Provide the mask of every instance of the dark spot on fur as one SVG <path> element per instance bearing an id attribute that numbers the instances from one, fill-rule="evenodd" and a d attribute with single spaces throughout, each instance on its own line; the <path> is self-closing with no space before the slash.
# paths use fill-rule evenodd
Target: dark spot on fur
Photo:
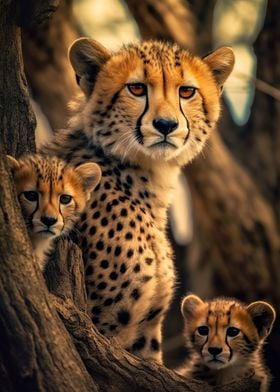
<path id="1" fill-rule="evenodd" d="M 118 276 L 118 274 L 117 273 L 113 271 L 114 272 L 111 272 L 109 276 L 111 280 L 117 280 Z"/>
<path id="2" fill-rule="evenodd" d="M 94 270 L 92 266 L 88 266 L 86 270 L 86 275 L 92 275 L 94 271 Z"/>
<path id="3" fill-rule="evenodd" d="M 151 340 L 151 347 L 152 351 L 159 351 L 160 346 L 158 341 L 154 338 L 152 339 Z"/>
<path id="4" fill-rule="evenodd" d="M 126 269 L 126 264 L 124 263 L 122 263 L 120 268 L 120 272 L 123 274 L 126 272 L 127 268 Z"/>
<path id="5" fill-rule="evenodd" d="M 136 287 L 131 293 L 131 297 L 135 300 L 138 300 L 139 299 L 141 295 L 138 289 Z"/>
<path id="6" fill-rule="evenodd" d="M 146 342 L 146 338 L 143 336 L 141 337 L 134 342 L 136 343 L 133 343 L 132 348 L 133 351 L 137 351 L 142 350 L 145 346 Z"/>
<path id="7" fill-rule="evenodd" d="M 118 321 L 123 325 L 127 325 L 129 323 L 130 319 L 130 313 L 128 311 L 124 310 L 117 312 Z"/>
<path id="8" fill-rule="evenodd" d="M 136 273 L 140 272 L 140 268 L 141 270 L 140 266 L 140 265 L 141 264 L 137 263 L 134 268 L 133 271 Z"/>
<path id="9" fill-rule="evenodd" d="M 106 282 L 101 282 L 97 285 L 97 289 L 100 290 L 104 290 L 107 286 Z"/>
<path id="10" fill-rule="evenodd" d="M 104 269 L 107 269 L 109 265 L 109 264 L 108 260 L 103 260 L 100 262 L 100 266 Z"/>

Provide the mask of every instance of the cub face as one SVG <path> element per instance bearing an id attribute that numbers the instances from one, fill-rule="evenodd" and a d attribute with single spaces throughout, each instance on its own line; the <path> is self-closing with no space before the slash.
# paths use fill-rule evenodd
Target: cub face
<path id="1" fill-rule="evenodd" d="M 260 348 L 264 340 L 270 333 L 275 317 L 275 312 L 272 306 L 265 302 L 260 301 L 254 302 L 247 306 L 243 305 L 238 302 L 231 299 L 219 299 L 208 302 L 204 302 L 198 297 L 194 295 L 189 295 L 183 299 L 181 310 L 185 320 L 186 336 L 193 348 L 199 355 L 206 366 L 212 369 L 221 369 L 236 363 L 242 364 L 254 352 Z"/>
<path id="2" fill-rule="evenodd" d="M 234 62 L 233 51 L 229 48 L 221 48 L 202 59 L 193 56 L 175 45 L 154 41 L 143 42 L 142 44 L 128 46 L 113 54 L 94 40 L 83 38 L 76 41 L 70 49 L 70 60 L 75 71 L 80 86 L 86 96 L 87 101 L 84 126 L 95 142 L 124 160 L 128 157 L 156 160 L 173 161 L 183 164 L 190 160 L 201 150 L 218 118 L 220 110 L 219 96 L 223 85 L 232 70 Z"/>
<path id="3" fill-rule="evenodd" d="M 55 237 L 67 232 L 72 229 L 75 222 L 84 208 L 87 201 L 90 197 L 92 191 L 99 182 L 101 177 L 101 172 L 99 166 L 93 162 L 81 164 L 75 168 L 67 164 L 63 161 L 55 157 L 42 156 L 38 154 L 28 155 L 18 160 L 10 156 L 6 156 L 13 173 L 18 198 L 29 234 L 33 237 L 48 238 Z"/>

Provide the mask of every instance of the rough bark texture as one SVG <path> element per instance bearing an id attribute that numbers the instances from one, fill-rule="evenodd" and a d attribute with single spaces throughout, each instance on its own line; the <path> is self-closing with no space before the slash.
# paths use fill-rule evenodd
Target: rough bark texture
<path id="1" fill-rule="evenodd" d="M 15 193 L 13 189 L 2 158 L 0 164 L 0 269 L 0 364 L 0 381 L 1 389 L 7 391 L 82 391 L 97 390 L 92 380 L 88 374 L 70 338 L 56 314 L 55 309 L 50 300 L 46 286 L 39 268 L 35 262 L 27 235 L 21 216 Z"/>
<path id="2" fill-rule="evenodd" d="M 0 138 L 0 144 L 6 153 L 18 156 L 27 151 L 35 151 L 35 145 L 34 132 L 35 124 L 35 118 L 29 103 L 26 80 L 23 69 L 20 29 L 17 27 L 15 19 L 19 14 L 19 3 L 16 1 L 11 1 L 0 0 L 0 46 L 1 50 L 0 63 Z"/>

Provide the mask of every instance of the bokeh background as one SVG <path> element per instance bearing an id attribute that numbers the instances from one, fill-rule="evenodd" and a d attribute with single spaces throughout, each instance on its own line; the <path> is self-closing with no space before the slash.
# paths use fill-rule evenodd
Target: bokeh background
<path id="1" fill-rule="evenodd" d="M 94 38 L 110 49 L 116 50 L 124 44 L 142 39 L 158 39 L 175 41 L 198 55 L 203 55 L 222 45 L 232 46 L 236 56 L 236 63 L 233 73 L 225 86 L 223 98 L 223 110 L 219 126 L 202 155 L 183 171 L 169 216 L 169 234 L 173 243 L 178 280 L 176 294 L 165 325 L 164 342 L 165 364 L 171 367 L 177 366 L 187 354 L 184 344 L 182 318 L 179 310 L 181 297 L 190 290 L 205 298 L 212 298 L 218 295 L 233 296 L 245 302 L 261 299 L 270 301 L 279 313 L 280 309 L 280 150 L 280 132 L 279 128 L 280 112 L 280 26 L 278 19 L 280 12 L 280 0 L 63 0 L 47 25 L 31 28 L 23 34 L 23 44 L 25 69 L 37 119 L 36 141 L 37 147 L 49 138 L 55 129 L 66 126 L 69 113 L 68 102 L 78 91 L 73 72 L 67 59 L 67 49 L 74 39 L 85 35 Z M 274 378 L 272 391 L 280 391 L 280 330 L 278 317 L 265 349 L 265 356 Z"/>

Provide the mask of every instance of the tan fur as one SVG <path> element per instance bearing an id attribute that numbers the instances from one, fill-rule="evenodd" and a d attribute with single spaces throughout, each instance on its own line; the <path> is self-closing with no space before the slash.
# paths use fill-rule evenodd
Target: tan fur
<path id="1" fill-rule="evenodd" d="M 247 306 L 242 304 L 236 300 L 228 298 L 218 298 L 211 301 L 203 301 L 195 295 L 191 294 L 184 298 L 181 308 L 185 321 L 185 332 L 187 344 L 192 353 L 191 358 L 177 371 L 184 376 L 203 380 L 214 386 L 220 386 L 245 377 L 251 377 L 259 383 L 261 392 L 268 391 L 270 376 L 263 363 L 261 350 L 265 339 L 269 334 L 275 319 L 275 312 L 272 306 L 262 301 L 254 302 Z"/>
<path id="2" fill-rule="evenodd" d="M 204 59 L 198 58 L 174 45 L 153 41 L 127 46 L 113 54 L 94 40 L 78 39 L 70 49 L 70 59 L 77 76 L 78 81 L 85 96 L 75 102 L 75 112 L 70 120 L 70 129 L 59 131 L 52 142 L 42 150 L 46 153 L 59 156 L 74 164 L 89 161 L 97 162 L 102 168 L 102 181 L 95 190 L 90 204 L 79 223 L 86 266 L 86 279 L 88 294 L 88 311 L 100 332 L 108 336 L 115 336 L 123 347 L 140 356 L 161 361 L 161 332 L 162 322 L 172 297 L 175 275 L 172 262 L 172 252 L 166 234 L 167 211 L 181 166 L 194 158 L 202 149 L 217 121 L 220 110 L 219 97 L 222 85 L 232 69 L 234 60 L 231 48 L 220 49 Z M 166 135 L 154 125 L 159 122 L 175 123 L 175 128 Z M 179 98 L 179 91 L 182 86 L 190 87 L 195 94 L 189 99 Z M 131 83 L 143 86 L 144 95 L 138 97 L 130 91 Z"/>
<path id="3" fill-rule="evenodd" d="M 87 201 L 90 197 L 93 188 L 100 182 L 101 172 L 98 166 L 93 163 L 85 163 L 75 168 L 67 164 L 63 161 L 55 157 L 49 157 L 36 154 L 27 155 L 18 160 L 10 156 L 7 156 L 9 164 L 12 169 L 17 193 L 27 228 L 40 268 L 44 269 L 48 259 L 48 253 L 52 248 L 54 239 L 63 234 L 67 234 L 74 226 L 85 206 Z M 72 200 L 67 204 L 63 204 L 60 200 L 63 195 L 71 196 Z M 28 200 L 28 194 L 26 193 L 31 191 L 37 195 L 37 200 Z M 49 226 L 44 222 L 44 218 L 50 218 L 54 219 L 54 223 Z"/>

